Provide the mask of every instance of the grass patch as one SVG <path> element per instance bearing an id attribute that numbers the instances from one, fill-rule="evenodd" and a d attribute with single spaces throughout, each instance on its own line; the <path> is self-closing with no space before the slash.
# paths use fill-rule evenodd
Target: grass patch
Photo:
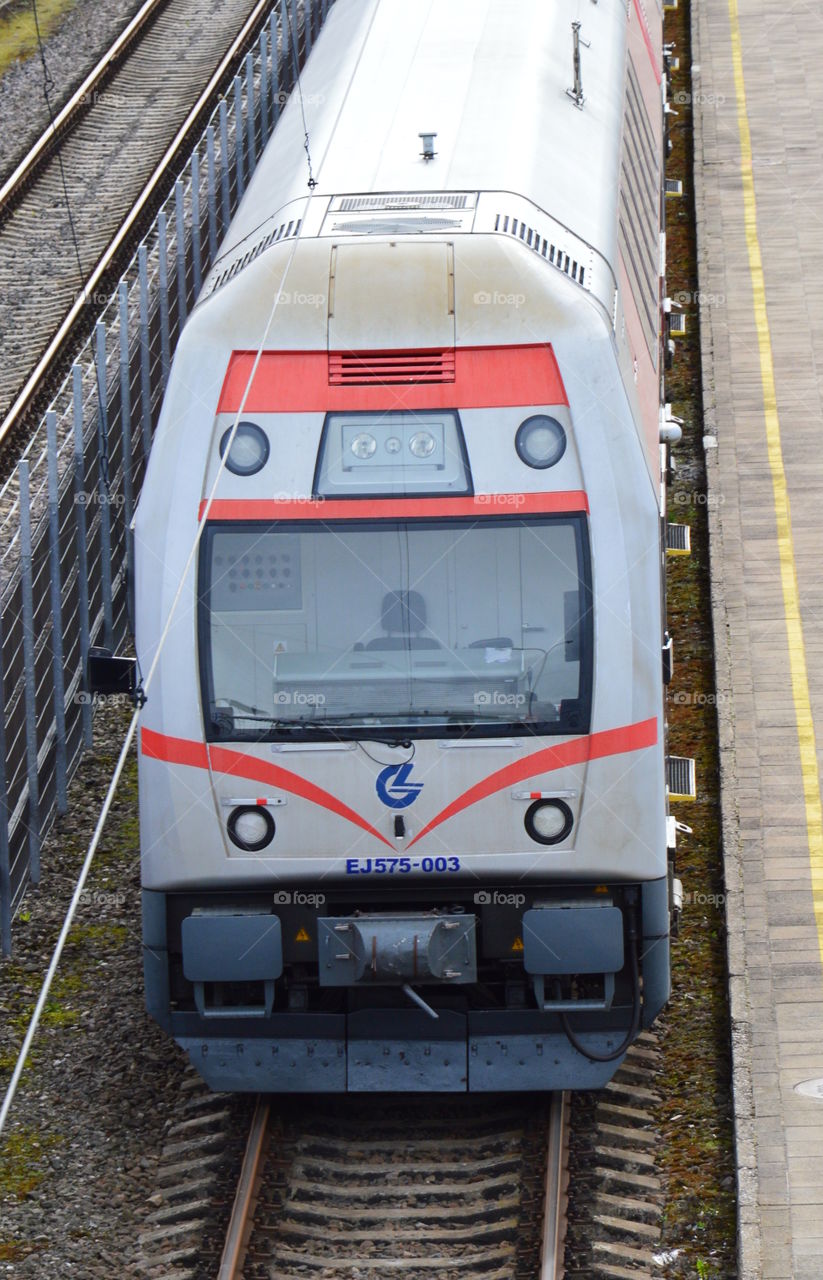
<path id="1" fill-rule="evenodd" d="M 24 1129 L 9 1136 L 0 1148 L 0 1197 L 9 1196 L 22 1200 L 42 1182 L 47 1173 L 46 1160 L 49 1152 L 59 1141 L 54 1135 L 44 1136 L 31 1129 Z M 8 1248 L 19 1249 L 17 1242 L 5 1242 Z"/>
<path id="2" fill-rule="evenodd" d="M 32 8 L 28 4 L 0 19 L 0 74 L 5 73 L 17 60 L 26 60 L 34 54 L 37 48 L 36 28 Z M 38 0 L 37 9 L 41 35 L 44 40 L 57 29 L 63 19 L 73 8 L 76 0 Z"/>
<path id="3" fill-rule="evenodd" d="M 675 645 L 675 666 L 668 711 L 671 753 L 695 758 L 698 800 L 673 805 L 676 816 L 693 828 L 693 834 L 678 836 L 677 869 L 686 894 L 680 938 L 673 943 L 672 1001 L 661 1019 L 664 1067 L 661 1079 L 664 1142 L 659 1156 L 667 1181 L 664 1242 L 684 1252 L 662 1272 L 668 1278 L 697 1276 L 701 1280 L 729 1280 L 736 1275 L 736 1223 L 724 902 L 714 664 L 709 575 L 709 552 L 698 307 L 687 302 L 687 333 L 678 339 L 675 366 L 666 376 L 666 392 L 675 414 L 685 420 L 683 442 L 673 450 L 678 469 L 669 497 L 671 519 L 691 526 L 692 556 L 668 559 L 668 618 Z M 665 39 L 675 42 L 681 68 L 671 76 L 679 115 L 672 128 L 672 153 L 667 163 L 668 175 L 684 180 L 684 196 L 667 201 L 667 290 L 670 296 L 697 299 L 696 232 L 692 192 L 693 153 L 691 109 L 689 0 L 682 0 L 678 10 L 666 14 Z"/>

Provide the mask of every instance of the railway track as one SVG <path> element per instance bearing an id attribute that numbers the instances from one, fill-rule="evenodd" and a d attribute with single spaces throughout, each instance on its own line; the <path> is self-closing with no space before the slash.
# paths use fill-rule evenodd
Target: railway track
<path id="1" fill-rule="evenodd" d="M 294 1125 L 273 1111 L 266 1097 L 258 1100 L 219 1272 L 220 1280 L 314 1277 L 330 1280 L 398 1275 L 408 1280 L 447 1280 L 460 1276 L 500 1280 L 560 1280 L 565 1219 L 566 1097 L 556 1094 L 551 1100 L 461 1099 L 448 1102 L 432 1098 L 372 1100 L 366 1116 L 363 1105 L 321 1103 Z"/>
<path id="2" fill-rule="evenodd" d="M 146 0 L 140 8 L 83 80 L 53 116 L 52 121 L 0 185 L 0 220 L 4 217 L 38 172 L 41 165 L 54 151 L 58 142 L 102 92 L 110 74 L 169 0 Z M 6 0 L 0 6 L 0 16 L 4 15 L 18 0 Z"/>
<path id="3" fill-rule="evenodd" d="M 185 143 L 192 136 L 208 105 L 231 76 L 270 8 L 269 0 L 152 0 L 141 8 L 127 40 L 125 30 L 62 111 L 60 154 L 49 154 L 54 142 L 43 138 L 5 185 L 0 206 L 0 329 L 4 334 L 4 359 L 0 372 L 0 448 L 13 437 L 70 335 L 105 302 L 110 282 L 131 251 L 163 181 L 170 180 L 186 158 Z M 64 174 L 71 208 L 70 222 L 63 187 Z M 76 237 L 80 266 L 73 245 Z"/>

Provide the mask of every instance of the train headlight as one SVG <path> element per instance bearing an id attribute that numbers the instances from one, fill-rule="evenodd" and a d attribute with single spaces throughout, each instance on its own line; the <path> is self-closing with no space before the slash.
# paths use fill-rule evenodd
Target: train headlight
<path id="1" fill-rule="evenodd" d="M 573 814 L 568 805 L 562 800 L 554 799 L 552 800 L 538 800 L 529 807 L 525 815 L 524 822 L 527 833 L 536 842 L 546 845 L 552 845 L 562 842 L 569 834 L 573 825 Z"/>
<path id="2" fill-rule="evenodd" d="M 428 458 L 434 451 L 436 447 L 436 442 L 432 434 L 426 431 L 419 431 L 412 436 L 409 443 L 409 447 L 412 454 L 418 458 Z"/>
<path id="3" fill-rule="evenodd" d="M 566 450 L 566 433 L 560 422 L 546 415 L 534 415 L 523 421 L 516 432 L 515 447 L 518 455 L 525 464 L 533 468 L 540 469 L 548 468 L 558 463 Z"/>
<path id="4" fill-rule="evenodd" d="M 373 456 L 377 448 L 377 442 L 374 436 L 368 433 L 359 433 L 352 441 L 350 447 L 353 454 L 360 460 L 365 460 Z"/>
<path id="5" fill-rule="evenodd" d="M 233 809 L 228 819 L 227 827 L 229 838 L 236 847 L 248 852 L 256 852 L 266 847 L 273 839 L 275 832 L 275 821 L 264 806 L 242 806 Z"/>
<path id="6" fill-rule="evenodd" d="M 224 455 L 231 439 L 231 445 L 224 461 L 227 469 L 237 476 L 251 476 L 260 471 L 268 460 L 270 449 L 269 441 L 264 431 L 255 422 L 241 421 L 238 425 L 232 440 L 232 427 L 223 434 L 219 448 L 221 459 Z"/>

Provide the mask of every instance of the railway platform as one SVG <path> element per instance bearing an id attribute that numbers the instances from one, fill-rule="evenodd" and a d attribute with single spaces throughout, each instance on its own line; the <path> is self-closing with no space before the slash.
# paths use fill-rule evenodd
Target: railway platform
<path id="1" fill-rule="evenodd" d="M 716 644 L 738 1174 L 740 1277 L 744 1280 L 819 1280 L 823 1271 L 823 836 L 820 775 L 823 725 L 823 552 L 819 525 L 823 508 L 823 251 L 823 78 L 823 10 L 816 4 L 766 0 L 692 0 L 692 94 L 695 128 L 695 190 L 698 225 L 699 289 L 714 623 Z"/>

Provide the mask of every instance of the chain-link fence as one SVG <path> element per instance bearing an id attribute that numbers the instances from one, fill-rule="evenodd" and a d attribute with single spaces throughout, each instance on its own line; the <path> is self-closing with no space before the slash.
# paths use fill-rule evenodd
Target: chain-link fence
<path id="1" fill-rule="evenodd" d="M 132 628 L 133 543 L 130 528 L 177 339 L 294 81 L 333 0 L 292 0 L 280 0 L 211 118 L 185 166 L 11 476 L 0 491 L 0 937 L 3 953 L 11 954 L 11 921 L 29 882 L 40 883 L 40 847 L 56 816 L 67 811 L 67 785 L 85 748 L 91 744 L 93 704 L 83 682 L 89 646 L 102 645 L 115 649 L 125 645 Z"/>

